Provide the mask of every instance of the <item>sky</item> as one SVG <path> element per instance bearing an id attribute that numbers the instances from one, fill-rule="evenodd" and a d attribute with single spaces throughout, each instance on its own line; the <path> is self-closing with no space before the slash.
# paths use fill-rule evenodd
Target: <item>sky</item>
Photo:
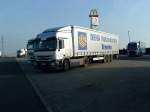
<path id="1" fill-rule="evenodd" d="M 130 33 L 131 41 L 141 41 L 145 42 L 147 47 L 150 47 L 150 33 L 149 29 L 150 23 L 150 12 L 149 14 L 150 9 L 149 4 L 150 4 L 150 0 L 0 0 L 0 37 L 3 37 L 4 41 L 4 53 L 7 54 L 15 53 L 19 48 L 25 48 L 28 39 L 36 37 L 37 34 L 48 28 L 56 27 L 60 26 L 69 25 L 76 25 L 86 27 L 90 27 L 90 20 L 88 16 L 92 8 L 96 8 L 98 10 L 100 17 L 100 30 L 103 31 L 119 35 L 119 48 L 125 48 L 129 40 L 128 37 L 128 30 Z M 1 41 L 0 43 L 0 50 L 1 48 Z"/>

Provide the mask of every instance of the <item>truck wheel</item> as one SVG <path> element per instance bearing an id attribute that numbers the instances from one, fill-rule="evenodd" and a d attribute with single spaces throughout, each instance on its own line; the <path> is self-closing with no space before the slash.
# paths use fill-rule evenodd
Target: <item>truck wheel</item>
<path id="1" fill-rule="evenodd" d="M 83 61 L 85 61 L 83 63 L 83 67 L 84 67 L 88 66 L 89 62 L 89 60 L 86 56 Z"/>
<path id="2" fill-rule="evenodd" d="M 108 63 L 112 61 L 112 56 L 110 55 L 108 55 Z"/>
<path id="3" fill-rule="evenodd" d="M 63 65 L 63 71 L 68 71 L 70 69 L 70 65 L 68 60 L 64 60 Z"/>

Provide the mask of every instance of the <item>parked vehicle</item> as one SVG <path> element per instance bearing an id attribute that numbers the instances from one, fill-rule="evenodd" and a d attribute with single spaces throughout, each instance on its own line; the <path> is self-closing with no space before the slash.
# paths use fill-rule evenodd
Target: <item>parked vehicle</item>
<path id="1" fill-rule="evenodd" d="M 145 43 L 143 42 L 138 41 L 140 42 L 129 42 L 127 46 L 127 50 L 128 56 L 141 56 L 145 54 L 146 50 Z"/>
<path id="2" fill-rule="evenodd" d="M 17 52 L 17 56 L 18 58 L 21 57 L 25 57 L 27 52 L 27 49 L 19 49 Z"/>
<path id="3" fill-rule="evenodd" d="M 33 65 L 41 69 L 46 69 L 50 68 L 57 69 L 63 69 L 64 71 L 68 70 L 71 66 L 77 65 L 86 66 L 90 63 L 94 61 L 112 62 L 113 58 L 113 57 L 117 57 L 119 53 L 118 44 L 118 36 L 116 35 L 104 32 L 99 32 L 95 30 L 77 26 L 64 26 L 66 27 L 61 27 L 48 29 L 43 32 L 36 37 L 35 42 L 35 47 L 34 52 L 35 60 Z"/>

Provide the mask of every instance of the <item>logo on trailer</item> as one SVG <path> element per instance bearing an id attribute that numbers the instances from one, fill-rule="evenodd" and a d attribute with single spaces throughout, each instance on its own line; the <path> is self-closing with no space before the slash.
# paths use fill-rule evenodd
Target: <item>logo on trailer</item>
<path id="1" fill-rule="evenodd" d="M 113 48 L 111 47 L 113 46 L 109 45 L 102 44 L 102 49 L 105 50 L 111 50 Z"/>
<path id="2" fill-rule="evenodd" d="M 81 50 L 87 50 L 87 34 L 84 32 L 78 32 L 78 49 Z"/>

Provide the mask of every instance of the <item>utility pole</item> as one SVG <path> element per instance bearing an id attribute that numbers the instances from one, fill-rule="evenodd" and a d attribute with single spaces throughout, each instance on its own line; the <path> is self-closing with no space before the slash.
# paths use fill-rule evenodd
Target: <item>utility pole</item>
<path id="1" fill-rule="evenodd" d="M 2 35 L 1 38 L 1 51 L 2 49 L 1 53 L 2 51 L 2 56 L 4 56 L 4 39 Z"/>
<path id="2" fill-rule="evenodd" d="M 128 33 L 129 43 L 131 40 L 130 35 L 130 31 L 128 31 Z"/>

